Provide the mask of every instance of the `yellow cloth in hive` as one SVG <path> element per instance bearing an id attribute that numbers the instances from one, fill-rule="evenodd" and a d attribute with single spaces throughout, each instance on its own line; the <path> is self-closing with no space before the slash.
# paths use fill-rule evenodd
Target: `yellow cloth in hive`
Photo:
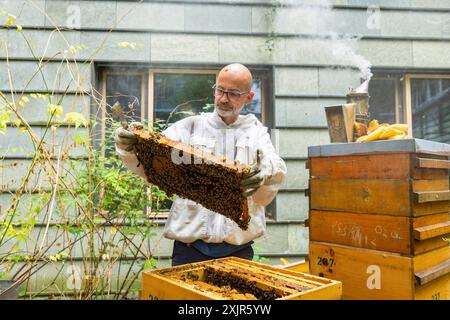
<path id="1" fill-rule="evenodd" d="M 407 134 L 408 126 L 407 124 L 394 124 L 390 125 L 385 123 L 379 124 L 377 120 L 372 120 L 369 124 L 367 131 L 367 135 L 362 136 L 357 139 L 356 142 L 366 142 L 380 140 L 408 139 L 413 137 Z"/>

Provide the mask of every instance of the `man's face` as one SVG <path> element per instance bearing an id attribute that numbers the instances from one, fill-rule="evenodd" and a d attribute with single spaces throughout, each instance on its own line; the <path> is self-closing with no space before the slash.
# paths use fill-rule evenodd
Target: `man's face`
<path id="1" fill-rule="evenodd" d="M 218 114 L 223 118 L 232 118 L 237 117 L 245 105 L 252 101 L 254 94 L 251 90 L 250 85 L 240 74 L 234 74 L 230 72 L 225 73 L 220 73 L 217 79 L 215 94 L 215 103 Z"/>

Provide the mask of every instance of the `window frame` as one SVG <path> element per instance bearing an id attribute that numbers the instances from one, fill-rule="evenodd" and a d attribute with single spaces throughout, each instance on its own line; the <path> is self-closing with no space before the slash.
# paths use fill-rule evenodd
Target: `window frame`
<path id="1" fill-rule="evenodd" d="M 374 70 L 374 80 L 391 80 L 395 81 L 395 104 L 394 108 L 395 116 L 395 120 L 397 123 L 402 122 L 408 124 L 408 134 L 412 136 L 413 132 L 412 105 L 412 94 L 411 79 L 450 79 L 450 73 L 443 71 L 428 72 L 424 73 L 416 72 L 400 72 L 393 70 L 386 71 L 382 70 Z M 370 105 L 370 99 L 369 101 L 369 107 Z"/>
<path id="2" fill-rule="evenodd" d="M 170 74 L 206 74 L 215 75 L 217 81 L 217 77 L 221 69 L 210 69 L 212 68 L 204 69 L 180 68 L 161 68 L 148 68 L 148 102 L 147 106 L 148 110 L 148 117 L 147 119 L 149 123 L 153 123 L 155 110 L 154 109 L 154 79 L 155 73 Z M 257 79 L 261 78 L 262 83 L 261 88 L 261 123 L 266 126 L 266 120 L 268 119 L 266 107 L 267 83 L 269 79 L 263 79 L 260 70 L 251 70 L 253 75 L 253 79 Z"/>
<path id="3" fill-rule="evenodd" d="M 179 68 L 181 69 L 173 68 L 154 68 L 156 69 L 148 68 L 148 102 L 147 107 L 148 111 L 148 115 L 147 119 L 149 123 L 153 123 L 154 121 L 155 110 L 154 105 L 154 81 L 155 73 L 164 74 L 200 74 L 198 75 L 204 74 L 215 75 L 216 79 L 220 70 L 204 69 L 195 69 Z"/>
<path id="4" fill-rule="evenodd" d="M 405 112 L 404 117 L 408 126 L 408 134 L 412 136 L 413 130 L 412 107 L 412 96 L 411 83 L 411 79 L 450 79 L 450 74 L 446 73 L 446 74 L 433 73 L 433 74 L 408 73 L 407 73 L 402 77 L 404 82 L 403 95 L 403 99 L 405 107 L 403 112 Z"/>
<path id="5" fill-rule="evenodd" d="M 221 67 L 217 66 L 212 66 L 203 68 L 190 67 L 184 66 L 179 68 L 171 66 L 172 67 L 158 66 L 154 67 L 150 66 L 122 66 L 106 65 L 97 67 L 99 74 L 101 89 L 101 141 L 103 148 L 102 152 L 104 153 L 104 142 L 106 138 L 106 125 L 105 121 L 106 115 L 106 100 L 107 76 L 112 75 L 141 76 L 141 118 L 147 120 L 149 124 L 153 124 L 155 116 L 155 112 L 154 103 L 155 99 L 154 95 L 155 91 L 154 84 L 155 74 L 204 74 L 215 75 L 216 79 L 220 71 Z M 270 128 L 273 122 L 271 116 L 275 112 L 272 110 L 267 110 L 267 99 L 272 95 L 269 91 L 271 88 L 273 70 L 269 68 L 252 67 L 248 67 L 252 73 L 254 79 L 261 79 L 261 123 Z M 157 220 L 166 220 L 169 213 L 168 211 L 153 211 L 151 206 L 148 206 L 142 210 L 149 218 Z M 151 189 L 147 188 L 146 192 L 148 197 L 151 197 Z M 137 70 L 126 70 L 135 68 Z"/>

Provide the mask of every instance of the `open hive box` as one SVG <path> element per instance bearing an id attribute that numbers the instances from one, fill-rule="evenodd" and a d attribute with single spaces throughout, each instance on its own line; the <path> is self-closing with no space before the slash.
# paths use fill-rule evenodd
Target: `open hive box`
<path id="1" fill-rule="evenodd" d="M 283 269 L 234 257 L 230 257 L 179 266 L 148 271 L 143 273 L 143 285 L 140 299 L 148 300 L 267 300 L 336 299 L 340 299 L 342 291 L 341 282 L 307 274 Z"/>
<path id="2" fill-rule="evenodd" d="M 239 165 L 235 163 L 227 163 L 225 158 L 220 158 L 189 145 L 171 140 L 158 133 L 144 130 L 134 130 L 138 141 L 135 147 L 136 154 L 140 163 L 144 168 L 145 173 L 149 182 L 156 185 L 170 196 L 174 194 L 194 201 L 208 209 L 223 215 L 237 223 L 241 229 L 246 230 L 250 219 L 247 200 L 241 193 L 240 183 L 243 175 L 251 167 L 244 165 Z"/>

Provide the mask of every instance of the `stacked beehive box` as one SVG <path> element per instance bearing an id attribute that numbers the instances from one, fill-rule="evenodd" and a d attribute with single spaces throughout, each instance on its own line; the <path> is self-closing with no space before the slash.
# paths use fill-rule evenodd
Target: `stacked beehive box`
<path id="1" fill-rule="evenodd" d="M 310 240 L 310 273 L 343 282 L 343 299 L 450 299 L 450 250 L 449 191 L 450 145 L 417 139 L 404 140 L 380 141 L 365 143 L 344 143 L 310 147 L 309 152 L 310 185 L 309 194 L 310 209 L 309 214 Z"/>
<path id="2" fill-rule="evenodd" d="M 269 300 L 340 299 L 342 292 L 341 282 L 306 274 L 285 270 L 267 265 L 233 257 L 225 258 L 144 272 L 142 280 L 143 284 L 141 294 L 141 299 L 146 300 L 194 300 Z"/>

